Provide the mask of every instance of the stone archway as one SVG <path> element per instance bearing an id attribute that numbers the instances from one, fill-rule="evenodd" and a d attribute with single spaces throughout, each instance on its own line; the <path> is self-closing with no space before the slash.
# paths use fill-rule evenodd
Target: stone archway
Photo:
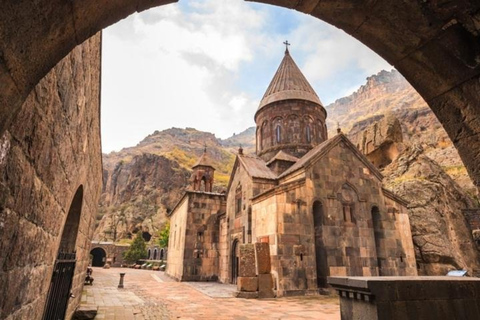
<path id="1" fill-rule="evenodd" d="M 325 21 L 343 30 L 367 45 L 400 71 L 422 96 L 440 120 L 456 147 L 476 186 L 480 186 L 480 111 L 477 104 L 480 99 L 480 28 L 478 22 L 480 18 L 480 2 L 466 1 L 447 3 L 432 1 L 401 0 L 383 1 L 328 0 L 324 1 L 312 0 L 301 1 L 293 0 L 256 0 L 260 2 L 297 10 Z M 3 1 L 0 16 L 0 36 L 3 40 L 0 46 L 0 79 L 2 83 L 0 90 L 0 136 L 15 117 L 29 92 L 49 70 L 76 46 L 106 27 L 136 12 L 175 2 L 171 0 L 110 1 L 106 0 L 65 2 L 60 3 L 41 0 L 32 5 L 29 1 Z"/>
<path id="2" fill-rule="evenodd" d="M 92 266 L 95 267 L 102 267 L 105 265 L 107 256 L 106 252 L 103 248 L 97 247 L 95 248 L 93 248 L 90 252 L 91 257 L 92 255 Z"/>
<path id="3" fill-rule="evenodd" d="M 81 184 L 76 191 L 70 206 L 63 230 L 51 279 L 43 316 L 43 320 L 54 319 L 63 319 L 67 311 L 68 304 L 71 297 L 70 292 L 72 285 L 77 259 L 76 258 L 76 245 L 83 203 L 83 187 Z"/>

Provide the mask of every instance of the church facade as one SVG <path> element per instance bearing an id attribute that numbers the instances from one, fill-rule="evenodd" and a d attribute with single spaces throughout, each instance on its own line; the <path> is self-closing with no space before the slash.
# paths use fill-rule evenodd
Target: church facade
<path id="1" fill-rule="evenodd" d="M 211 193 L 214 166 L 207 162 L 206 151 L 193 169 L 191 190 L 187 191 L 170 215 L 171 227 L 167 273 L 178 280 L 217 280 L 227 283 L 236 283 L 239 269 L 239 248 L 241 244 L 262 242 L 269 244 L 271 273 L 277 296 L 304 294 L 327 286 L 327 276 L 370 276 L 417 275 L 416 265 L 406 203 L 382 186 L 382 175 L 339 129 L 336 136 L 328 139 L 325 121 L 327 115 L 320 100 L 290 55 L 288 49 L 255 114 L 256 130 L 256 155 L 245 155 L 240 147 L 234 164 L 226 194 Z"/>

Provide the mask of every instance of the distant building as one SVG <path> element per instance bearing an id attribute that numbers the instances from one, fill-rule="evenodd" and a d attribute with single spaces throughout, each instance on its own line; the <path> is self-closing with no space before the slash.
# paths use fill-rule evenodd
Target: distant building
<path id="1" fill-rule="evenodd" d="M 112 242 L 96 241 L 92 241 L 91 244 L 90 255 L 91 259 L 90 264 L 95 267 L 102 267 L 106 264 L 115 267 L 119 267 L 126 263 L 123 258 L 123 253 L 128 250 L 130 244 L 121 244 Z"/>
<path id="2" fill-rule="evenodd" d="M 381 174 L 339 129 L 335 137 L 328 139 L 325 121 L 327 115 L 319 98 L 295 63 L 287 49 L 284 57 L 263 98 L 255 115 L 256 129 L 256 155 L 245 155 L 240 147 L 234 165 L 226 194 L 212 193 L 214 170 L 206 150 L 193 169 L 191 190 L 187 191 L 170 215 L 170 236 L 167 274 L 179 280 L 218 280 L 228 283 L 237 283 L 239 245 L 244 243 L 267 242 L 270 246 L 271 268 L 278 296 L 300 294 L 327 286 L 326 276 L 417 275 L 416 266 L 406 202 L 383 188 Z"/>

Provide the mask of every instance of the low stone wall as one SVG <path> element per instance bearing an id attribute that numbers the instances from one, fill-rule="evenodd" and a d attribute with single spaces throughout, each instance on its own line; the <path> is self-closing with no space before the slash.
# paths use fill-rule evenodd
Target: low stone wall
<path id="1" fill-rule="evenodd" d="M 444 277 L 328 277 L 328 283 L 337 290 L 340 296 L 341 320 L 361 319 L 376 320 L 415 320 L 419 319 L 426 320 L 450 320 L 454 319 L 471 320 L 480 319 L 480 279 L 476 278 L 442 276 Z"/>

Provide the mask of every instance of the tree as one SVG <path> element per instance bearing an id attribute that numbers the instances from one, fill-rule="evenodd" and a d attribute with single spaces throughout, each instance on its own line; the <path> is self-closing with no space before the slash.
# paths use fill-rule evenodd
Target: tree
<path id="1" fill-rule="evenodd" d="M 136 235 L 133 241 L 128 250 L 123 253 L 123 259 L 129 263 L 134 263 L 138 260 L 147 258 L 147 250 L 145 241 L 142 236 L 142 232 L 140 230 Z"/>
<path id="2" fill-rule="evenodd" d="M 169 237 L 170 231 L 170 225 L 168 221 L 167 221 L 164 226 L 162 230 L 159 233 L 159 238 L 158 242 L 160 247 L 163 248 L 168 248 Z"/>
<path id="3" fill-rule="evenodd" d="M 125 207 L 122 207 L 120 211 L 121 212 L 116 212 L 111 215 L 111 219 L 110 228 L 105 231 L 105 233 L 111 235 L 113 232 L 113 242 L 117 242 L 117 232 L 119 223 L 126 224 L 126 220 Z"/>

